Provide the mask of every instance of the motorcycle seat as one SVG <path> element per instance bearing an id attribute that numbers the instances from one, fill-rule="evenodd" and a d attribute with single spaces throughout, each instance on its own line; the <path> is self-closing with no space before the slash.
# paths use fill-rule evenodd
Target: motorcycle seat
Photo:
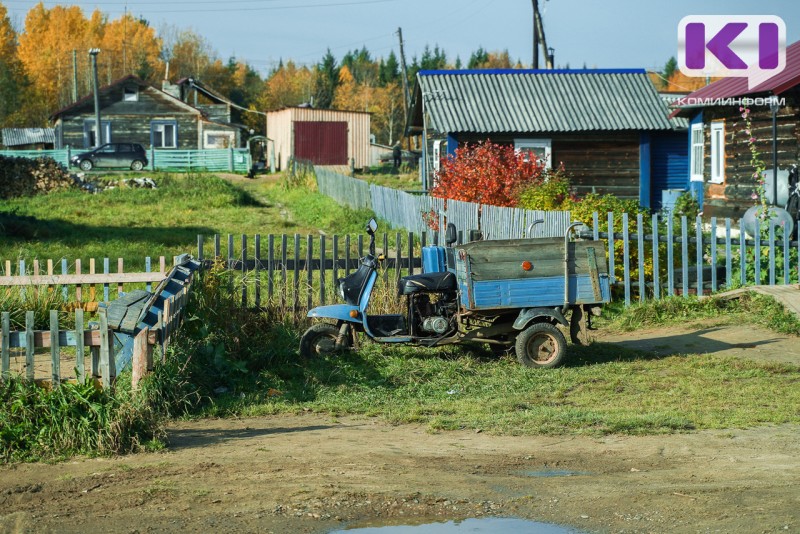
<path id="1" fill-rule="evenodd" d="M 408 295 L 419 292 L 438 292 L 453 291 L 457 289 L 456 276 L 451 272 L 436 272 L 405 276 L 398 281 L 398 295 Z"/>

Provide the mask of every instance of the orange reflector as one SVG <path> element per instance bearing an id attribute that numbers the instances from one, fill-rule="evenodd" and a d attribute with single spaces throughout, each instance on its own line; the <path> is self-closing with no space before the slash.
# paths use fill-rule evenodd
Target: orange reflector
<path id="1" fill-rule="evenodd" d="M 521 266 L 524 271 L 528 271 L 532 270 L 532 263 L 529 261 L 523 261 L 521 265 Z"/>
<path id="2" fill-rule="evenodd" d="M 358 316 L 358 311 L 354 310 L 352 310 L 349 312 L 349 316 L 352 318 L 357 318 Z"/>

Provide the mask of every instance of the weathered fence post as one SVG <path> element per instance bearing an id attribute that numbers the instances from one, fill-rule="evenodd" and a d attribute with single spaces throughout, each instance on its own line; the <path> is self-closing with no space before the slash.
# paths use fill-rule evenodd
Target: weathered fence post
<path id="1" fill-rule="evenodd" d="M 54 387 L 60 384 L 60 355 L 59 332 L 58 312 L 55 310 L 50 310 L 50 334 L 51 356 L 52 383 Z"/>
<path id="2" fill-rule="evenodd" d="M 0 377 L 4 380 L 8 379 L 10 375 L 10 312 L 2 312 L 1 320 L 2 326 L 2 340 L 0 345 L 1 361 L 0 367 L 1 373 Z"/>
<path id="3" fill-rule="evenodd" d="M 153 367 L 153 347 L 149 343 L 149 328 L 144 328 L 134 337 L 134 341 L 132 357 L 132 388 L 137 390 L 140 381 Z"/>

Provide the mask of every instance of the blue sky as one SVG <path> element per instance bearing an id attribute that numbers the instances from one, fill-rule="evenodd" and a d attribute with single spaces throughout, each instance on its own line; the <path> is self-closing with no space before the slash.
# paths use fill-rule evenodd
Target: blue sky
<path id="1" fill-rule="evenodd" d="M 166 24 L 191 29 L 204 36 L 223 60 L 233 56 L 246 60 L 263 73 L 281 60 L 292 59 L 301 64 L 316 63 L 329 47 L 338 59 L 348 50 L 366 46 L 375 57 L 385 57 L 393 50 L 398 52 L 397 28 L 402 26 L 408 60 L 421 54 L 426 44 L 443 48 L 451 62 L 459 55 L 465 63 L 471 53 L 480 46 L 489 51 L 508 50 L 513 60 L 519 59 L 527 66 L 531 63 L 532 13 L 531 0 L 258 0 L 107 0 L 99 2 L 43 2 L 48 7 L 58 4 L 79 5 L 88 13 L 97 8 L 115 18 L 126 9 L 135 15 L 144 17 L 157 29 Z M 649 0 L 540 0 L 548 46 L 555 49 L 556 64 L 561 66 L 611 68 L 658 68 L 677 52 L 677 25 L 684 16 L 694 14 L 766 14 L 781 16 L 787 25 L 787 44 L 800 39 L 800 3 L 796 0 L 768 1 L 676 0 L 654 2 Z M 26 0 L 1 0 L 18 28 L 23 26 L 25 14 L 37 2 Z"/>

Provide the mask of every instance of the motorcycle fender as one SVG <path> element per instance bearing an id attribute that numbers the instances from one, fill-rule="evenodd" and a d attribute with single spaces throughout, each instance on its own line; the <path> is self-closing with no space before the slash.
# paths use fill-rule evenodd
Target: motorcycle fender
<path id="1" fill-rule="evenodd" d="M 535 319 L 539 317 L 545 317 L 554 319 L 565 327 L 570 325 L 564 316 L 558 308 L 548 308 L 538 307 L 536 308 L 525 308 L 521 310 L 512 327 L 517 330 L 523 330 Z"/>
<path id="2" fill-rule="evenodd" d="M 358 307 L 345 304 L 336 304 L 332 305 L 321 306 L 311 309 L 308 313 L 306 317 L 324 319 L 334 319 L 352 323 L 361 324 L 362 322 L 362 317 Z M 353 310 L 358 314 L 356 318 L 354 318 L 350 315 Z"/>

